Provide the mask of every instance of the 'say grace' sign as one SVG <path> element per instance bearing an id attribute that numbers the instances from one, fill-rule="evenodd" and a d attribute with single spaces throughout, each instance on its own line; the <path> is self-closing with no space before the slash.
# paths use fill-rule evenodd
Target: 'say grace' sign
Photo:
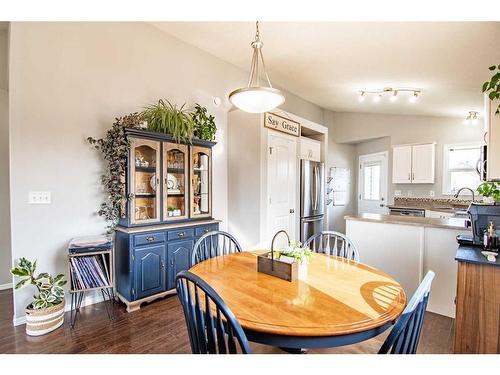
<path id="1" fill-rule="evenodd" d="M 264 118 L 264 126 L 275 130 L 296 136 L 300 136 L 300 123 L 280 116 L 270 112 L 266 112 Z"/>

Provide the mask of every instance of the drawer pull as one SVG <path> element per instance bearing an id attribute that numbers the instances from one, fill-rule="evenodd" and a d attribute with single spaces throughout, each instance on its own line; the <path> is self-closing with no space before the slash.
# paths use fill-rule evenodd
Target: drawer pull
<path id="1" fill-rule="evenodd" d="M 155 236 L 149 236 L 145 239 L 149 242 L 151 242 L 155 240 Z"/>
<path id="2" fill-rule="evenodd" d="M 180 232 L 179 234 L 178 232 L 178 237 L 184 237 L 186 233 L 184 232 Z"/>

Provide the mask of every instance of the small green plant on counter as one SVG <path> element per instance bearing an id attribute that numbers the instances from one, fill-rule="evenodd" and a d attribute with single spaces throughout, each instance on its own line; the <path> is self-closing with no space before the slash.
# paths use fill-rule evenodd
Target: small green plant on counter
<path id="1" fill-rule="evenodd" d="M 176 209 L 176 207 L 174 206 L 169 205 L 167 208 L 167 211 L 175 211 Z"/>
<path id="2" fill-rule="evenodd" d="M 194 132 L 194 122 L 191 115 L 184 104 L 179 108 L 171 103 L 167 100 L 160 99 L 157 103 L 148 105 L 141 114 L 147 122 L 149 130 L 172 135 L 175 141 L 180 142 L 180 141 L 191 142 Z"/>
<path id="3" fill-rule="evenodd" d="M 28 285 L 34 285 L 38 291 L 38 295 L 34 295 L 34 301 L 27 307 L 34 309 L 42 309 L 60 304 L 64 298 L 64 292 L 63 287 L 66 283 L 63 273 L 53 277 L 48 273 L 41 273 L 35 275 L 37 265 L 37 261 L 31 262 L 24 258 L 20 258 L 18 266 L 11 269 L 11 273 L 21 280 L 15 285 L 15 290 L 20 289 Z"/>
<path id="4" fill-rule="evenodd" d="M 97 213 L 111 223 L 108 226 L 108 232 L 112 232 L 119 220 L 125 213 L 125 204 L 127 200 L 125 189 L 125 179 L 127 159 L 130 148 L 130 144 L 125 133 L 125 128 L 131 128 L 138 127 L 140 123 L 144 120 L 141 114 L 137 113 L 133 113 L 122 117 L 116 118 L 111 129 L 107 131 L 105 138 L 99 139 L 88 137 L 87 140 L 94 148 L 101 152 L 106 163 L 106 169 L 105 173 L 101 175 L 101 182 L 107 194 L 106 201 L 101 204 Z"/>
<path id="5" fill-rule="evenodd" d="M 203 140 L 211 141 L 215 141 L 215 136 L 217 129 L 214 116 L 210 115 L 207 115 L 207 108 L 204 107 L 198 104 L 196 104 L 193 111 L 191 115 L 195 126 L 194 131 L 194 135 Z"/>
<path id="6" fill-rule="evenodd" d="M 477 189 L 478 193 L 484 197 L 491 197 L 496 201 L 500 201 L 500 186 L 498 185 L 494 182 L 485 182 L 480 185 L 479 185 Z"/>
<path id="7" fill-rule="evenodd" d="M 498 66 L 493 65 L 488 68 L 494 73 L 490 80 L 484 83 L 482 87 L 482 92 L 487 93 L 490 100 L 500 99 L 500 63 Z M 496 110 L 495 114 L 500 116 L 500 103 Z"/>
<path id="8" fill-rule="evenodd" d="M 287 248 L 276 251 L 278 257 L 283 256 L 294 258 L 296 262 L 301 263 L 312 255 L 312 252 L 310 248 L 306 246 L 303 246 L 301 242 L 290 241 Z"/>

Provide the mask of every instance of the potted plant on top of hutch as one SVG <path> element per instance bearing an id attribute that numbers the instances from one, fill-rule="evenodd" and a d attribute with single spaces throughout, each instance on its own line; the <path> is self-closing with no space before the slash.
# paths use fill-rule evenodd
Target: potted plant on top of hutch
<path id="1" fill-rule="evenodd" d="M 156 103 L 148 106 L 139 114 L 135 114 L 134 123 L 125 120 L 126 126 L 121 127 L 126 149 L 123 155 L 123 169 L 118 177 L 121 185 L 121 199 L 112 200 L 120 213 L 115 226 L 115 268 L 117 297 L 126 304 L 129 312 L 139 309 L 141 304 L 175 292 L 175 275 L 182 270 L 189 269 L 194 242 L 204 234 L 218 229 L 219 221 L 212 218 L 212 150 L 216 128 L 213 116 L 206 116 L 206 108 L 196 105 L 194 112 L 187 111 L 184 106 L 179 108 L 167 101 L 160 100 Z"/>

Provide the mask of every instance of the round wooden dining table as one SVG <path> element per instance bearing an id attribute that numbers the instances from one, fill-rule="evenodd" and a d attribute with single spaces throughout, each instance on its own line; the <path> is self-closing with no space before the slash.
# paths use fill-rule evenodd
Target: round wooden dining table
<path id="1" fill-rule="evenodd" d="M 364 264 L 337 257 L 314 253 L 308 260 L 299 266 L 299 275 L 297 280 L 291 282 L 275 277 L 257 271 L 257 255 L 263 252 L 246 251 L 217 257 L 199 263 L 189 270 L 210 284 L 232 311 L 241 325 L 250 341 L 275 346 L 293 349 L 310 348 L 325 348 L 347 345 L 367 340 L 380 334 L 392 325 L 402 312 L 406 304 L 406 296 L 401 285 L 387 274 Z"/>

